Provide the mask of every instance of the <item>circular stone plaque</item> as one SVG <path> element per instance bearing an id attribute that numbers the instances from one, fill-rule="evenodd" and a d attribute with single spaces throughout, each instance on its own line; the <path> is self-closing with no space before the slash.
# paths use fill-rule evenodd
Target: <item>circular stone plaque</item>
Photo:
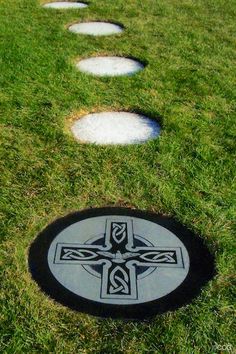
<path id="1" fill-rule="evenodd" d="M 88 6 L 87 4 L 80 2 L 50 2 L 52 3 L 47 3 L 42 6 L 46 8 L 61 9 L 69 9 L 84 8 Z"/>
<path id="2" fill-rule="evenodd" d="M 172 219 L 158 215 L 124 208 L 103 208 L 99 209 L 91 209 L 71 214 L 52 223 L 39 235 L 30 247 L 29 258 L 29 266 L 33 277 L 45 292 L 60 303 L 75 310 L 103 317 L 142 319 L 177 308 L 188 303 L 200 292 L 200 288 L 213 276 L 214 272 L 213 258 L 203 244 L 200 238 Z"/>
<path id="3" fill-rule="evenodd" d="M 104 145 L 109 144 L 132 144 L 143 143 L 148 140 L 157 137 L 160 133 L 160 127 L 157 122 L 142 115 L 128 112 L 102 112 L 100 113 L 94 113 L 84 116 L 76 121 L 71 128 L 74 135 L 80 142 L 92 143 Z"/>
<path id="4" fill-rule="evenodd" d="M 116 57 L 103 56 L 99 57 L 94 57 L 82 60 L 77 63 L 76 66 L 80 71 L 94 75 L 99 76 L 113 76 L 132 75 L 144 69 L 144 65 L 136 60 L 128 58 L 122 57 Z"/>
<path id="5" fill-rule="evenodd" d="M 95 36 L 102 36 L 111 35 L 115 34 L 120 33 L 124 30 L 123 29 L 122 27 L 116 24 L 103 22 L 85 22 L 87 23 L 82 23 L 74 24 L 69 27 L 69 30 L 74 33 L 90 35 Z"/>

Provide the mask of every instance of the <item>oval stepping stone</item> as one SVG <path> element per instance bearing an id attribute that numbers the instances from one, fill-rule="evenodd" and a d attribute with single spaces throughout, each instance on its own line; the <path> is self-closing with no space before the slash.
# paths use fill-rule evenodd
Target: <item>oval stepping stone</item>
<path id="1" fill-rule="evenodd" d="M 116 24 L 104 22 L 87 22 L 85 23 L 80 23 L 74 24 L 69 27 L 69 30 L 74 33 L 90 35 L 97 36 L 102 36 L 115 34 L 120 33 L 124 30 L 123 29 L 122 27 Z"/>
<path id="2" fill-rule="evenodd" d="M 88 6 L 87 4 L 80 2 L 54 2 L 50 3 L 47 3 L 42 6 L 46 8 L 63 9 L 69 9 L 80 8 L 84 8 Z"/>
<path id="3" fill-rule="evenodd" d="M 76 121 L 71 128 L 75 138 L 82 142 L 99 144 L 103 145 L 110 144 L 134 144 L 143 143 L 148 140 L 157 137 L 160 133 L 160 127 L 157 122 L 142 115 L 133 113 L 123 112 L 103 112 L 99 113 L 94 113 L 86 115 Z"/>
<path id="4" fill-rule="evenodd" d="M 131 59 L 123 57 L 104 57 L 94 57 L 82 60 L 77 63 L 76 66 L 80 71 L 98 76 L 115 76 L 128 75 L 132 75 L 139 71 L 144 69 L 144 65 L 138 61 Z"/>

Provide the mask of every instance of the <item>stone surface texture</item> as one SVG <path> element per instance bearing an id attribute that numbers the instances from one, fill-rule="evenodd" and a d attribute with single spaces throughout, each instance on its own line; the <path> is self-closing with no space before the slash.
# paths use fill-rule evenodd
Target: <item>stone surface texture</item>
<path id="1" fill-rule="evenodd" d="M 63 9 L 69 9 L 84 8 L 88 6 L 87 4 L 80 2 L 50 2 L 52 3 L 47 3 L 42 6 L 46 8 Z"/>
<path id="2" fill-rule="evenodd" d="M 115 34 L 120 33 L 124 30 L 121 26 L 112 23 L 102 22 L 87 22 L 85 23 L 78 23 L 74 24 L 69 27 L 69 30 L 74 33 L 89 35 L 98 36 L 102 36 Z"/>
<path id="3" fill-rule="evenodd" d="M 144 69 L 143 64 L 133 59 L 122 57 L 116 57 L 103 56 L 99 57 L 94 57 L 82 60 L 77 63 L 76 66 L 80 71 L 98 76 L 113 76 L 132 75 Z"/>
<path id="4" fill-rule="evenodd" d="M 105 112 L 101 113 L 95 113 L 89 114 L 78 119 L 72 126 L 72 131 L 76 139 L 82 142 L 100 144 L 100 145 L 113 144 L 134 144 L 143 143 L 148 140 L 157 137 L 160 133 L 160 127 L 157 122 L 142 115 L 128 112 Z"/>

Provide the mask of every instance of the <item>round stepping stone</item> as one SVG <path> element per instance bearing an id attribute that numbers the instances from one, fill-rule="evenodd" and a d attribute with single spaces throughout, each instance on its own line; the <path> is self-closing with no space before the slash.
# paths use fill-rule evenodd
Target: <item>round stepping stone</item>
<path id="1" fill-rule="evenodd" d="M 144 65 L 141 63 L 135 60 L 123 57 L 108 57 L 110 56 L 105 57 L 101 56 L 102 57 L 94 57 L 82 60 L 77 63 L 76 66 L 80 71 L 98 76 L 113 76 L 132 75 L 144 69 Z"/>
<path id="2" fill-rule="evenodd" d="M 30 247 L 29 254 L 29 269 L 33 278 L 48 296 L 71 309 L 102 317 L 133 319 L 143 319 L 172 310 L 188 304 L 199 294 L 201 289 L 215 275 L 214 258 L 205 246 L 200 238 L 178 222 L 163 215 L 125 208 L 116 208 L 95 208 L 77 211 L 56 220 L 41 231 Z"/>
<path id="3" fill-rule="evenodd" d="M 50 2 L 52 3 L 47 3 L 42 6 L 46 8 L 63 9 L 69 9 L 80 8 L 84 8 L 88 6 L 87 4 L 80 2 Z"/>
<path id="4" fill-rule="evenodd" d="M 160 133 L 160 127 L 157 122 L 139 114 L 124 112 L 103 112 L 101 113 L 94 113 L 86 115 L 79 119 L 73 124 L 72 129 L 73 134 L 79 141 L 87 143 L 93 143 L 102 145 L 113 144 L 134 144 L 143 143 L 148 140 L 157 137 Z"/>
<path id="5" fill-rule="evenodd" d="M 116 24 L 104 22 L 87 22 L 85 23 L 80 23 L 74 24 L 69 27 L 69 30 L 74 33 L 90 35 L 95 36 L 102 36 L 115 34 L 120 33 L 124 30 L 123 29 L 122 27 Z"/>

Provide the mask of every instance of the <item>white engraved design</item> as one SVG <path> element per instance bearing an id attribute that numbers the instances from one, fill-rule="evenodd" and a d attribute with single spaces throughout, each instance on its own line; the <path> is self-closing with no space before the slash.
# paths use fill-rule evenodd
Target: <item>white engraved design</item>
<path id="1" fill-rule="evenodd" d="M 118 244 L 125 240 L 126 236 L 127 224 L 125 223 L 112 223 L 112 237 L 114 241 Z"/>
<path id="2" fill-rule="evenodd" d="M 112 271 L 110 274 L 110 283 L 111 283 L 109 291 L 112 295 L 113 294 L 120 292 L 124 294 L 129 294 L 129 277 L 125 270 L 119 266 L 116 266 Z"/>
<path id="3" fill-rule="evenodd" d="M 66 260 L 90 260 L 96 258 L 97 258 L 97 253 L 94 252 L 90 250 L 74 250 L 65 248 L 63 249 L 64 253 L 61 257 L 61 259 Z"/>
<path id="4" fill-rule="evenodd" d="M 152 252 L 148 252 L 142 255 L 140 255 L 140 258 L 146 261 L 153 262 L 164 262 L 166 261 L 171 263 L 175 263 L 176 261 L 174 257 L 175 257 L 175 252 L 165 252 L 167 253 L 155 251 L 150 251 Z"/>

